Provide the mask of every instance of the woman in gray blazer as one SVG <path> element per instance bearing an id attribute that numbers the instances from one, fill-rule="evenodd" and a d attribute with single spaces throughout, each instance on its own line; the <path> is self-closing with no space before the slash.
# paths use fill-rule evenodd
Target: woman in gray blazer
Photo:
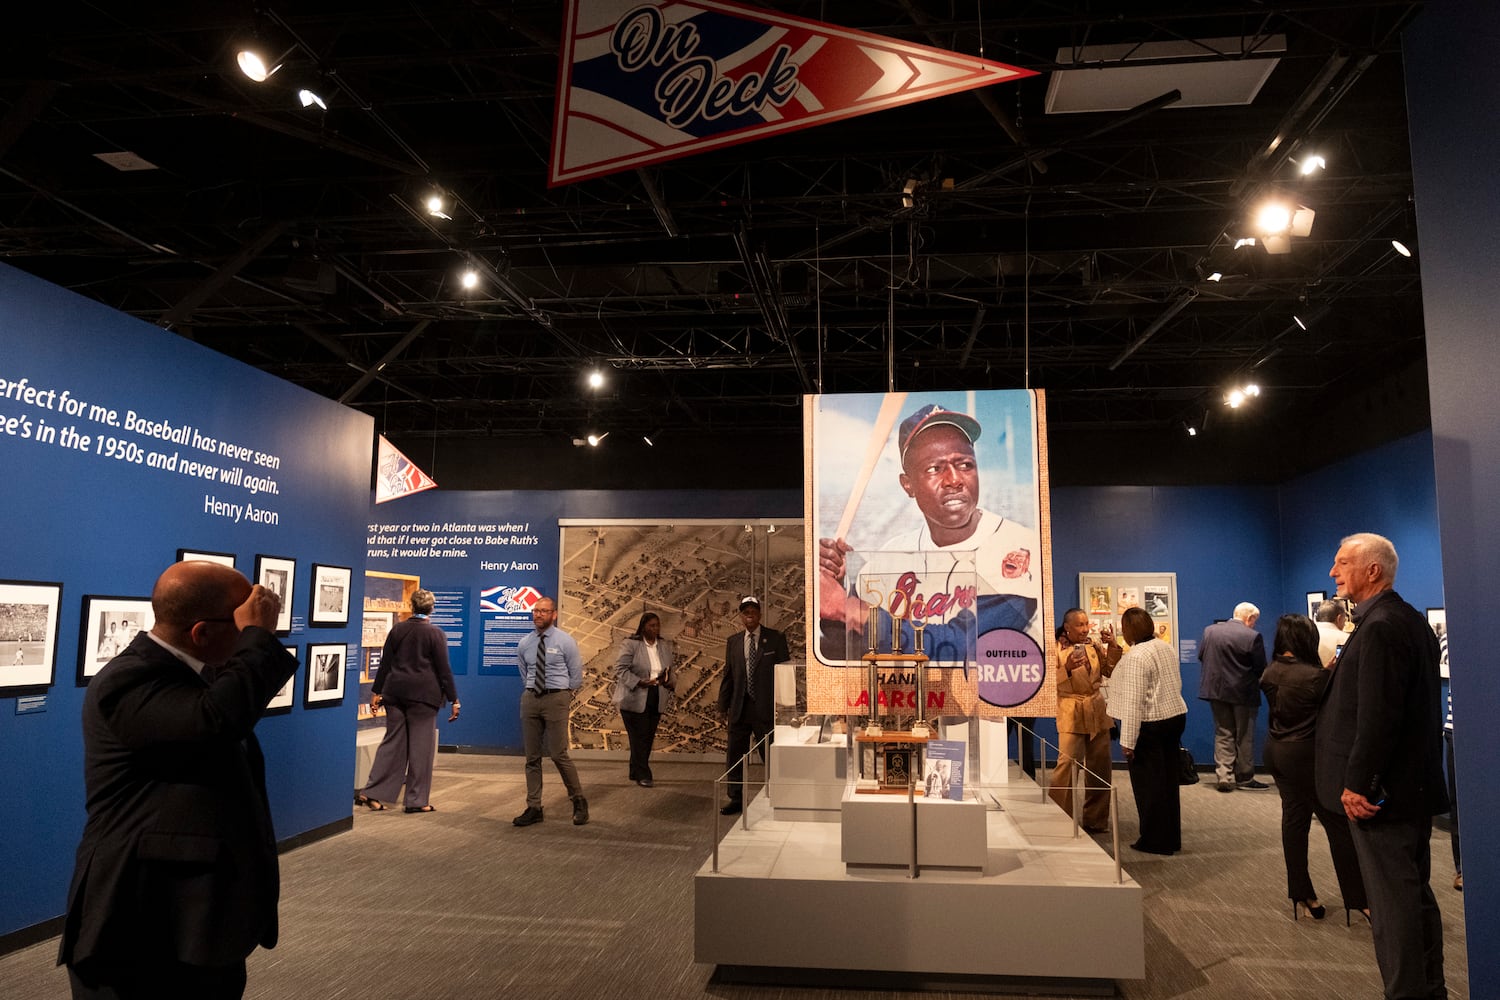
<path id="1" fill-rule="evenodd" d="M 623 643 L 616 665 L 613 701 L 618 707 L 629 738 L 629 779 L 644 787 L 652 787 L 653 783 L 649 760 L 661 715 L 671 708 L 675 679 L 673 675 L 674 660 L 670 642 L 660 638 L 660 620 L 656 614 L 647 612 L 641 618 L 636 632 Z"/>

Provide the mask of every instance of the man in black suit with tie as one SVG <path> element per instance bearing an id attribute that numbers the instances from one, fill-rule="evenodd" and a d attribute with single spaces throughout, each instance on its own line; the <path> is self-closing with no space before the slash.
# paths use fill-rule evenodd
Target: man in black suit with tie
<path id="1" fill-rule="evenodd" d="M 279 878 L 275 839 L 265 787 L 264 761 L 252 730 L 268 703 L 298 666 L 274 634 L 280 599 L 227 566 L 201 561 L 175 563 L 160 576 L 151 595 L 155 624 L 105 665 L 88 686 L 82 714 L 87 820 L 76 858 L 58 960 L 67 965 L 73 997 L 118 1000 L 153 997 L 240 998 L 246 983 L 245 959 L 256 946 L 276 945 Z"/>
<path id="2" fill-rule="evenodd" d="M 761 625 L 761 606 L 756 596 L 745 596 L 739 605 L 744 629 L 726 641 L 725 668 L 718 695 L 718 707 L 728 721 L 728 743 L 726 761 L 729 773 L 728 802 L 720 811 L 725 816 L 742 812 L 742 759 L 752 745 L 772 730 L 774 711 L 774 664 L 791 659 L 785 638 L 781 632 Z"/>
<path id="3" fill-rule="evenodd" d="M 1387 1000 L 1448 997 L 1443 974 L 1441 915 L 1429 882 L 1432 816 L 1449 808 L 1442 761 L 1438 641 L 1423 616 L 1392 590 L 1398 563 L 1395 548 L 1382 535 L 1356 534 L 1343 539 L 1330 572 L 1341 595 L 1356 602 L 1354 630 L 1334 664 L 1316 722 L 1314 782 L 1322 805 L 1347 816 L 1369 899 L 1374 945 Z"/>

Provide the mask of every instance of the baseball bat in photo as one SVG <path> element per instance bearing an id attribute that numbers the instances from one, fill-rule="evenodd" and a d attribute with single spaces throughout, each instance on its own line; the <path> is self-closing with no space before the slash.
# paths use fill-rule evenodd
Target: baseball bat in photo
<path id="1" fill-rule="evenodd" d="M 908 392 L 888 392 L 878 413 L 869 438 L 865 454 L 834 535 L 836 539 L 845 538 L 852 524 L 853 519 L 877 464 L 885 443 L 896 423 Z"/>

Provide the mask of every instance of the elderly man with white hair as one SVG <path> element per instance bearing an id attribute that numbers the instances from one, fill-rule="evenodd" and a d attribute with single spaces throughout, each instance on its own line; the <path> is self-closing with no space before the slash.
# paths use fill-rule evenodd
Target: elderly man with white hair
<path id="1" fill-rule="evenodd" d="M 1328 809 L 1345 813 L 1367 889 L 1374 946 L 1387 1000 L 1448 997 L 1444 976 L 1442 916 L 1430 885 L 1430 839 L 1433 815 L 1447 811 L 1449 803 L 1442 767 L 1439 643 L 1422 615 L 1393 590 L 1398 563 L 1395 547 L 1381 535 L 1362 533 L 1343 538 L 1330 571 L 1340 595 L 1355 602 L 1355 629 L 1336 661 L 1318 713 L 1315 731 L 1315 787 L 1320 802 Z"/>
<path id="2" fill-rule="evenodd" d="M 1202 665 L 1199 698 L 1210 702 L 1215 730 L 1214 753 L 1218 792 L 1230 792 L 1237 788 L 1262 789 L 1270 786 L 1255 779 L 1254 744 L 1255 722 L 1260 703 L 1259 681 L 1267 663 L 1263 637 L 1255 629 L 1260 612 L 1254 604 L 1242 602 L 1235 607 L 1232 619 L 1210 625 L 1204 632 L 1198 648 L 1198 657 Z"/>

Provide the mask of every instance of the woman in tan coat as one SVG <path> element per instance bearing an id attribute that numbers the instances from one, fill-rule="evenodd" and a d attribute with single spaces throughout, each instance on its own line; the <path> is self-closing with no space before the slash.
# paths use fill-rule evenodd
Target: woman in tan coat
<path id="1" fill-rule="evenodd" d="M 1059 760 L 1051 775 L 1049 795 L 1065 811 L 1072 815 L 1075 769 L 1080 762 L 1087 770 L 1084 776 L 1086 792 L 1081 824 L 1090 834 L 1108 831 L 1108 792 L 1111 761 L 1109 732 L 1112 724 L 1102 692 L 1103 680 L 1111 675 L 1123 652 L 1115 641 L 1111 625 L 1100 631 L 1104 644 L 1089 639 L 1089 618 L 1080 608 L 1072 608 L 1065 615 L 1056 653 L 1057 717 Z"/>

